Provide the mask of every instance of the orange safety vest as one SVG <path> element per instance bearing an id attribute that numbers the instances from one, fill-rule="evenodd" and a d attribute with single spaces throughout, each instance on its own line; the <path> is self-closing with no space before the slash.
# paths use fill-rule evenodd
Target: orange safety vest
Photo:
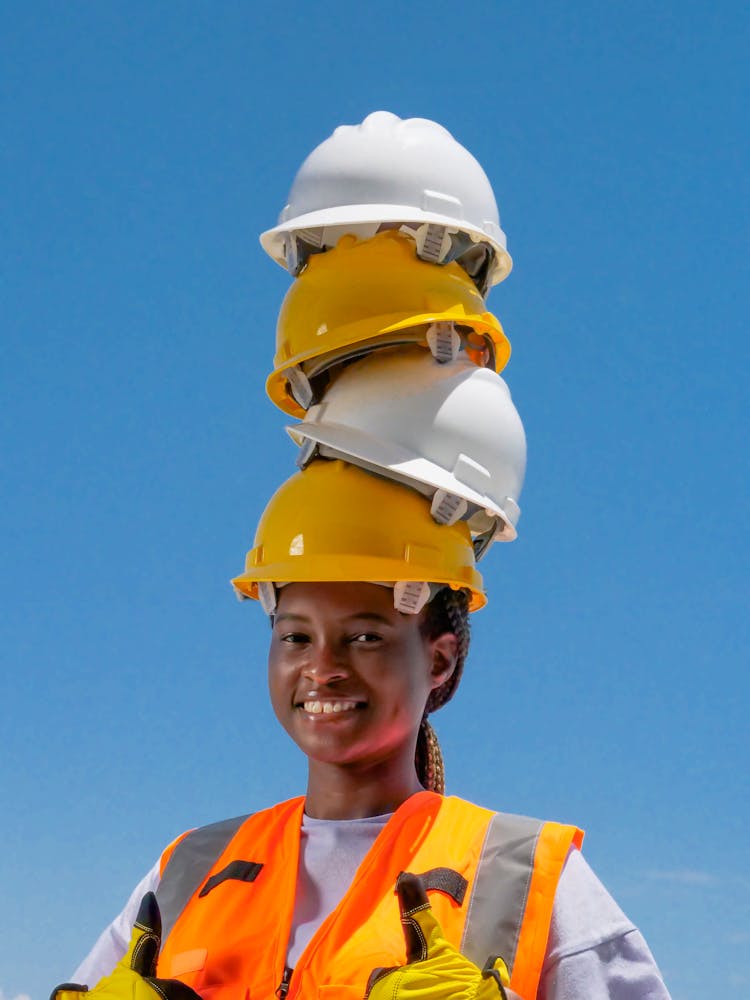
<path id="1" fill-rule="evenodd" d="M 502 955 L 511 971 L 511 987 L 526 1000 L 535 1000 L 544 959 L 556 887 L 569 848 L 581 845 L 583 834 L 578 828 L 492 812 L 457 798 L 422 791 L 404 802 L 387 823 L 359 867 L 347 892 L 307 945 L 291 975 L 285 964 L 294 908 L 304 798 L 297 798 L 257 813 L 192 831 L 173 844 L 162 857 L 162 878 L 157 894 L 163 918 L 163 945 L 158 964 L 159 977 L 178 978 L 194 988 L 204 1000 L 271 1000 L 275 995 L 287 999 L 362 1000 L 373 968 L 405 964 L 405 948 L 394 884 L 403 870 L 421 875 L 435 913 L 449 941 L 480 968 L 489 955 Z"/>

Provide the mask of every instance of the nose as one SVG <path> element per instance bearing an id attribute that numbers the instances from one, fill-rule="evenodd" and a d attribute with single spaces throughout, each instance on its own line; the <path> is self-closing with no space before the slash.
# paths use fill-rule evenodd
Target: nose
<path id="1" fill-rule="evenodd" d="M 329 684 L 337 680 L 345 678 L 348 674 L 348 669 L 344 655 L 339 646 L 326 640 L 313 644 L 306 662 L 303 672 L 307 678 L 319 684 Z"/>

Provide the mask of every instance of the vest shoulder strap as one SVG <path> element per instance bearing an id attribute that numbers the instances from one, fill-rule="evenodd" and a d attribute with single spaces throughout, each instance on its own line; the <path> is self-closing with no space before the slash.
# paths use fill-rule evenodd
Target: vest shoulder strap
<path id="1" fill-rule="evenodd" d="M 511 971 L 515 963 L 518 941 L 527 901 L 537 842 L 542 822 L 526 817 L 496 813 L 488 824 L 477 866 L 465 921 L 461 951 L 481 968 L 490 954 L 502 955 Z"/>
<path id="2" fill-rule="evenodd" d="M 536 996 L 546 950 L 556 889 L 570 847 L 580 847 L 584 834 L 576 827 L 510 814 L 496 813 L 488 824 L 478 861 L 465 921 L 461 951 L 481 968 L 489 955 L 502 955 L 511 970 L 511 987 L 523 996 Z"/>
<path id="3" fill-rule="evenodd" d="M 163 867 L 161 880 L 156 894 L 162 918 L 162 941 L 166 939 L 190 899 L 199 888 L 216 860 L 222 853 L 248 816 L 241 816 L 225 820 L 192 830 L 180 839 L 173 848 L 168 849 L 169 855 Z"/>

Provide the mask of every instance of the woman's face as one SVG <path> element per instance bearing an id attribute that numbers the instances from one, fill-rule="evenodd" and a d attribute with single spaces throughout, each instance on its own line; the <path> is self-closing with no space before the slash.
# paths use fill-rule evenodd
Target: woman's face
<path id="1" fill-rule="evenodd" d="M 392 589 L 368 583 L 293 583 L 280 589 L 269 654 L 269 687 L 274 711 L 285 730 L 308 757 L 324 763 L 369 765 L 385 762 L 390 756 L 413 753 L 428 694 L 450 676 L 455 665 L 456 639 L 451 632 L 432 640 L 424 637 L 420 629 L 423 615 L 407 615 L 394 610 Z"/>

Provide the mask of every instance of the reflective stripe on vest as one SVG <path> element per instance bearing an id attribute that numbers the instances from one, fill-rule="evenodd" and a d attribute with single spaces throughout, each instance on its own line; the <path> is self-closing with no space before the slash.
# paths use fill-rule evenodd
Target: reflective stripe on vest
<path id="1" fill-rule="evenodd" d="M 583 835 L 577 829 L 489 811 L 457 799 L 424 792 L 411 797 L 394 814 L 366 856 L 338 907 L 327 917 L 298 960 L 288 997 L 361 998 L 373 967 L 403 964 L 405 956 L 394 886 L 399 873 L 407 869 L 421 874 L 449 868 L 456 884 L 466 884 L 466 894 L 430 890 L 430 901 L 448 939 L 480 967 L 490 954 L 503 956 L 511 970 L 511 986 L 526 999 L 535 997 L 542 968 L 557 881 L 570 846 L 579 846 Z M 253 1000 L 271 997 L 282 979 L 294 906 L 303 800 L 299 798 L 253 815 L 193 831 L 178 843 L 166 862 L 157 896 L 162 909 L 164 941 L 157 974 L 181 978 L 208 1000 Z"/>
<path id="2" fill-rule="evenodd" d="M 190 898 L 201 889 L 217 858 L 221 856 L 240 827 L 249 817 L 241 816 L 216 823 L 191 831 L 178 841 L 169 852 L 169 857 L 162 860 L 162 873 L 158 891 L 158 899 L 162 921 L 162 939 L 166 939 Z"/>

